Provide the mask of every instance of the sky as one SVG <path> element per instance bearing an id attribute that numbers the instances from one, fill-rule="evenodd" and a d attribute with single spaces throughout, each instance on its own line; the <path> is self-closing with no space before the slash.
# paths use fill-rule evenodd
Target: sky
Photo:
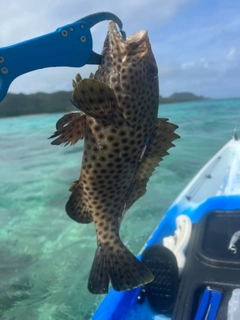
<path id="1" fill-rule="evenodd" d="M 1 0 L 0 23 L 0 48 L 49 33 L 54 31 L 59 27 L 69 24 L 90 14 L 103 11 L 115 13 L 123 21 L 123 28 L 127 36 L 143 29 L 147 30 L 159 70 L 160 94 L 165 97 L 177 92 L 189 92 L 211 98 L 233 98 L 240 97 L 240 0 L 123 0 L 119 1 L 107 0 L 70 0 L 66 1 L 52 0 L 33 1 L 29 0 Z M 13 81 L 8 92 L 17 93 L 54 92 L 60 90 L 70 91 L 72 80 L 78 72 L 84 77 L 88 77 L 90 72 L 94 72 L 98 67 L 87 65 L 80 68 L 60 67 L 42 69 L 22 75 Z M 93 40 L 93 50 L 100 54 L 106 36 L 108 22 L 101 22 L 91 29 Z"/>

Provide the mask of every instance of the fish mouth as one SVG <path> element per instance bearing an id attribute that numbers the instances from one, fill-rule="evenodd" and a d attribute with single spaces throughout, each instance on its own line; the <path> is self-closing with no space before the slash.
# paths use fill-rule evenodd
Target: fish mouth
<path id="1" fill-rule="evenodd" d="M 121 42 L 126 43 L 137 43 L 135 44 L 140 45 L 145 41 L 146 41 L 148 37 L 147 32 L 146 30 L 142 30 L 133 34 L 125 39 L 125 33 L 123 33 L 119 32 L 115 23 L 116 22 L 111 21 L 108 28 L 109 34 L 111 34 L 119 39 Z"/>
<path id="2" fill-rule="evenodd" d="M 115 23 L 116 22 L 111 21 L 109 24 L 108 29 L 109 35 L 111 35 L 117 38 L 122 41 L 123 41 L 127 40 L 123 38 L 123 34 L 120 33 L 120 31 L 118 31 L 117 27 Z"/>
<path id="3" fill-rule="evenodd" d="M 114 59 L 118 58 L 118 62 L 124 62 L 128 60 L 127 57 L 134 57 L 135 63 L 143 57 L 148 51 L 149 47 L 149 43 L 148 34 L 146 30 L 141 30 L 126 38 L 126 41 L 118 30 L 116 24 L 110 21 L 108 30 L 109 40 L 109 45 L 110 53 L 113 58 Z"/>

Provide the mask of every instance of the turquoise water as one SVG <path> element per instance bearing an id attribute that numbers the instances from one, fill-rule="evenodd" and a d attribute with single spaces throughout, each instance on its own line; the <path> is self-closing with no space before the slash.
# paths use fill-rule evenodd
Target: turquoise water
<path id="1" fill-rule="evenodd" d="M 87 289 L 87 280 L 96 247 L 96 238 L 93 224 L 81 225 L 74 222 L 65 214 L 64 207 L 69 195 L 68 189 L 79 176 L 83 145 L 82 141 L 71 147 L 52 146 L 47 138 L 55 131 L 55 123 L 63 114 L 54 114 L 0 119 L 0 256 L 0 320 L 56 320 L 89 319 L 103 297 L 91 295 Z M 209 158 L 231 138 L 233 130 L 236 126 L 240 136 L 240 100 L 230 100 L 212 101 L 207 101 L 162 105 L 159 110 L 159 116 L 168 118 L 179 126 L 177 133 L 182 137 L 175 142 L 176 148 L 170 149 L 170 156 L 166 157 L 154 173 L 148 185 L 148 192 L 127 213 L 122 223 L 121 235 L 124 242 L 136 255 L 141 248 L 169 206 L 182 189 Z"/>

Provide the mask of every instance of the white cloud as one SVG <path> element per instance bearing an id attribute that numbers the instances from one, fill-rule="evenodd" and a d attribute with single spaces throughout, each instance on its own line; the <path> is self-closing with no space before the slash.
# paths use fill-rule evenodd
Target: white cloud
<path id="1" fill-rule="evenodd" d="M 208 67 L 208 63 L 203 57 L 202 59 L 201 57 L 200 62 L 205 69 L 209 68 Z"/>
<path id="2" fill-rule="evenodd" d="M 236 51 L 237 51 L 235 47 L 232 47 L 229 51 L 226 57 L 227 60 L 231 61 L 235 59 Z"/>
<path id="3" fill-rule="evenodd" d="M 183 69 L 187 69 L 193 67 L 195 64 L 195 62 L 191 61 L 193 62 L 186 62 L 181 64 L 181 68 Z"/>
<path id="4" fill-rule="evenodd" d="M 196 67 L 197 68 L 202 68 L 200 67 L 207 69 L 208 67 L 208 62 L 203 58 L 202 58 L 197 62 L 193 61 L 189 62 L 185 62 L 181 64 L 181 69 L 183 69 L 183 70 Z"/>

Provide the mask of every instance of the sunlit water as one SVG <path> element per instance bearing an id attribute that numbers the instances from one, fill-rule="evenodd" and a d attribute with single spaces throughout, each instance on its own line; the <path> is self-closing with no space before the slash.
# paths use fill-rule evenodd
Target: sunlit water
<path id="1" fill-rule="evenodd" d="M 69 195 L 68 189 L 79 175 L 83 146 L 83 141 L 72 147 L 52 146 L 47 138 L 55 131 L 55 123 L 62 114 L 54 114 L 0 119 L 0 273 L 0 320 L 51 320 L 90 319 L 103 297 L 91 295 L 87 289 L 87 281 L 96 247 L 94 224 L 86 225 L 77 224 L 66 215 L 64 207 Z M 158 116 L 168 118 L 179 126 L 177 133 L 182 137 L 175 142 L 176 148 L 170 149 L 170 154 L 155 171 L 148 185 L 147 194 L 133 205 L 124 218 L 121 229 L 121 235 L 124 242 L 130 250 L 137 254 L 171 203 L 182 189 L 209 158 L 231 138 L 233 130 L 236 126 L 240 134 L 240 100 L 224 100 L 220 101 L 208 101 L 161 105 Z"/>

